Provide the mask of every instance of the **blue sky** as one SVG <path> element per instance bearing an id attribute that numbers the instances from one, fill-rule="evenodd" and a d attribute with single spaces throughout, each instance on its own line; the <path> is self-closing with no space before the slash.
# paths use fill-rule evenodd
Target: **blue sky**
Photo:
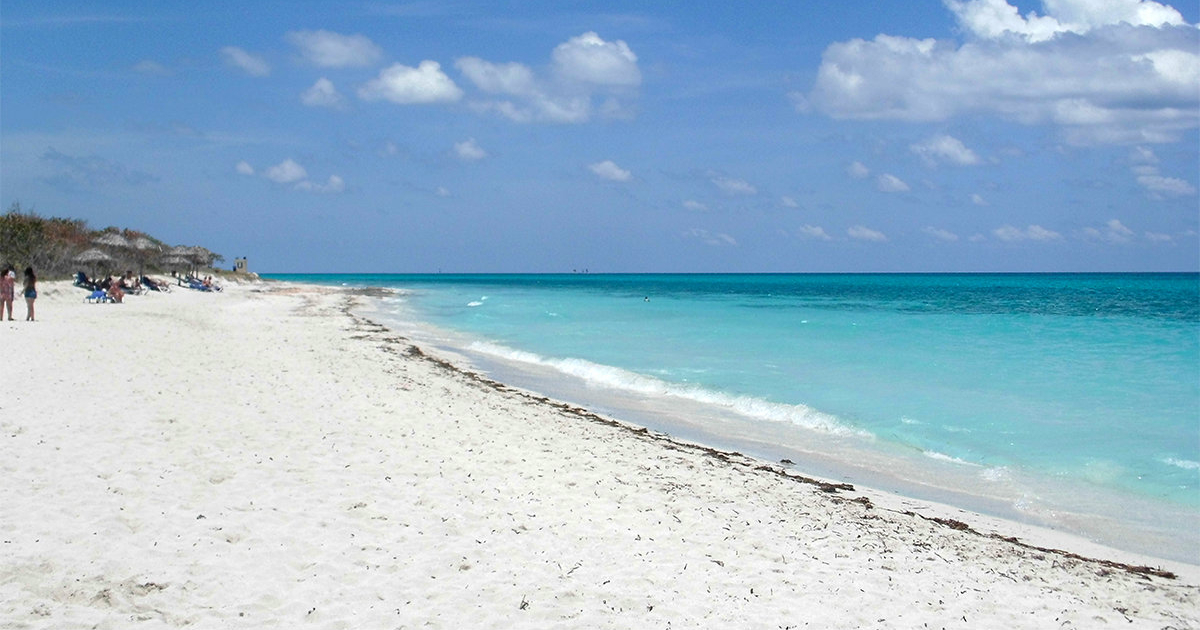
<path id="1" fill-rule="evenodd" d="M 913 0 L 906 2 L 244 2 L 7 2 L 0 13 L 0 203 L 105 226 L 140 228 L 174 244 L 201 244 L 263 272 L 852 271 L 1132 271 L 1200 269 L 1200 34 L 1197 4 L 1113 0 Z"/>

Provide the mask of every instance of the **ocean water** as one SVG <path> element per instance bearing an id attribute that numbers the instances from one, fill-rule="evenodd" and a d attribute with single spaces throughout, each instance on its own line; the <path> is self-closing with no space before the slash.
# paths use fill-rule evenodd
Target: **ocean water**
<path id="1" fill-rule="evenodd" d="M 788 458 L 803 469 L 1079 533 L 1093 540 L 1200 563 L 1200 276 L 1195 274 L 573 275 L 340 275 L 270 276 L 281 279 L 399 289 L 374 307 L 379 321 L 456 355 L 501 379 L 684 437 L 775 459 Z"/>

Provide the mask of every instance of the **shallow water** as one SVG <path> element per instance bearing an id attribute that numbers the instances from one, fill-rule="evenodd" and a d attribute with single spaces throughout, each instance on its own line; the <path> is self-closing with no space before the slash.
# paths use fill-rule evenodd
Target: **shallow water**
<path id="1" fill-rule="evenodd" d="M 402 288 L 404 293 L 382 304 L 381 318 L 458 353 L 515 383 L 619 413 L 695 439 L 742 445 L 770 456 L 794 453 L 829 464 L 848 459 L 862 470 L 845 474 L 905 490 L 905 482 L 963 496 L 984 496 L 1001 510 L 1099 539 L 1145 533 L 1147 547 L 1172 546 L 1171 556 L 1200 562 L 1196 527 L 1200 516 L 1200 277 L 1195 274 L 1143 274 L 923 275 L 656 275 L 274 276 L 282 279 Z"/>

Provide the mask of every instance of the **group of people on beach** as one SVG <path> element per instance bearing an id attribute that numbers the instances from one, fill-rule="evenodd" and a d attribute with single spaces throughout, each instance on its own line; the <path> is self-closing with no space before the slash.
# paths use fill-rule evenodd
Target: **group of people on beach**
<path id="1" fill-rule="evenodd" d="M 6 265 L 0 275 L 0 320 L 6 311 L 9 322 L 14 320 L 12 312 L 13 308 L 16 280 L 15 268 L 11 265 Z M 23 293 L 27 307 L 27 314 L 26 321 L 35 321 L 35 309 L 34 304 L 37 297 L 36 283 L 37 279 L 32 267 L 28 267 L 24 270 Z"/>
<path id="2" fill-rule="evenodd" d="M 132 271 L 126 271 L 124 275 L 119 275 L 115 278 L 110 275 L 101 280 L 91 279 L 83 272 L 77 272 L 74 284 L 79 287 L 97 292 L 101 292 L 111 301 L 118 303 L 123 302 L 123 297 L 128 293 L 139 294 L 147 290 L 168 291 L 170 286 L 165 282 L 156 281 L 146 276 L 136 277 Z"/>

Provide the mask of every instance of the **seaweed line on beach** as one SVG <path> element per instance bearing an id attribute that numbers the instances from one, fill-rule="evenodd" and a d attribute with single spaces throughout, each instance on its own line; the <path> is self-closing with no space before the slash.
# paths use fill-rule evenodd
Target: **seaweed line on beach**
<path id="1" fill-rule="evenodd" d="M 739 468 L 769 473 L 795 482 L 811 485 L 835 502 L 850 502 L 860 504 L 867 510 L 878 509 L 908 517 L 916 517 L 959 532 L 1006 543 L 1025 550 L 1054 555 L 1067 559 L 1101 566 L 1101 574 L 1108 569 L 1126 572 L 1147 579 L 1154 577 L 1175 581 L 1177 574 L 1164 569 L 1088 557 L 1064 550 L 1037 546 L 1014 537 L 982 532 L 961 521 L 949 518 L 925 516 L 912 511 L 877 508 L 866 495 L 847 500 L 838 493 L 857 491 L 852 484 L 832 482 L 803 476 L 736 451 L 723 451 L 709 446 L 681 441 L 669 435 L 603 416 L 584 408 L 509 386 L 445 360 L 428 354 L 402 336 L 396 335 L 387 327 L 351 312 L 357 304 L 356 296 L 378 296 L 376 291 L 350 290 L 347 294 L 340 311 L 354 322 L 355 339 L 380 341 L 385 352 L 400 354 L 394 346 L 407 345 L 403 355 L 429 363 L 474 385 L 523 398 L 529 403 L 552 407 L 561 413 L 627 432 L 643 439 L 650 439 L 671 450 L 699 454 Z M 790 461 L 784 460 L 784 465 L 792 465 Z"/>

